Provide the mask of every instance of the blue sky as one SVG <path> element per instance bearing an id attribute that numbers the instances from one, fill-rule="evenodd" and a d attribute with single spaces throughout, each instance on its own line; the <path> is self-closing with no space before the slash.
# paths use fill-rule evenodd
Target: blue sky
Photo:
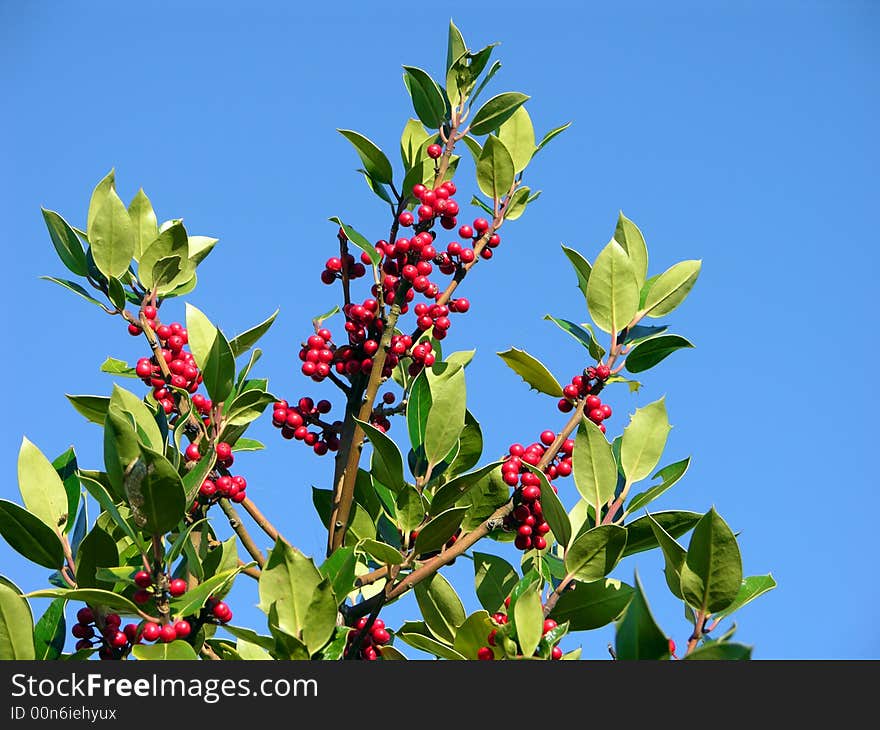
<path id="1" fill-rule="evenodd" d="M 519 221 L 505 224 L 499 255 L 464 284 L 473 309 L 454 323 L 447 349 L 478 349 L 468 373 L 468 402 L 486 433 L 486 458 L 564 422 L 551 400 L 528 390 L 493 352 L 524 346 L 564 379 L 582 367 L 578 345 L 541 318 L 548 312 L 574 320 L 585 318 L 584 302 L 558 245 L 574 246 L 592 260 L 611 235 L 619 208 L 640 225 L 648 240 L 653 274 L 684 258 L 702 258 L 703 274 L 687 302 L 668 321 L 696 344 L 645 375 L 642 392 L 606 391 L 615 412 L 608 429 L 618 434 L 629 412 L 665 394 L 673 428 L 663 463 L 693 455 L 691 471 L 657 506 L 706 510 L 714 504 L 740 536 L 746 574 L 773 572 L 781 587 L 738 614 L 739 636 L 761 658 L 877 658 L 880 638 L 871 607 L 878 599 L 874 521 L 879 503 L 873 474 L 878 401 L 874 374 L 878 353 L 872 319 L 878 258 L 873 226 L 878 197 L 878 7 L 866 2 L 676 3 L 553 4 L 535 12 L 533 4 L 469 4 L 453 17 L 472 48 L 497 40 L 503 65 L 492 88 L 525 92 L 538 133 L 570 120 L 573 127 L 544 151 L 527 171 L 527 183 L 544 194 Z M 71 409 L 63 393 L 108 393 L 113 379 L 96 371 L 108 354 L 133 361 L 145 353 L 122 324 L 37 276 L 62 273 L 39 214 L 42 204 L 83 226 L 91 187 L 113 166 L 124 200 L 144 186 L 161 219 L 183 216 L 190 232 L 220 237 L 191 300 L 231 335 L 282 308 L 258 368 L 279 396 L 332 395 L 332 386 L 315 386 L 298 374 L 297 347 L 312 317 L 336 303 L 318 273 L 334 246 L 333 214 L 378 239 L 387 228 L 387 211 L 364 187 L 353 151 L 335 128 L 356 128 L 393 155 L 410 109 L 399 66 L 410 63 L 437 73 L 445 58 L 447 12 L 403 11 L 379 4 L 333 3 L 332 12 L 268 2 L 257 8 L 210 4 L 0 3 L 0 167 L 0 206 L 6 250 L 1 301 L 6 368 L 0 497 L 17 499 L 15 458 L 23 434 L 53 457 L 73 443 L 87 468 L 101 464 L 99 432 Z M 270 448 L 238 459 L 252 496 L 305 553 L 321 555 L 325 536 L 310 504 L 310 485 L 327 486 L 332 463 L 280 438 L 266 418 L 252 429 Z M 659 559 L 644 554 L 626 560 L 614 574 L 629 581 L 638 567 L 661 625 L 682 644 L 688 632 L 678 603 L 665 589 Z M 29 591 L 41 586 L 45 576 L 0 544 L 2 571 Z M 232 595 L 237 624 L 260 622 L 251 585 L 246 583 Z M 460 559 L 450 572 L 469 608 L 475 608 L 469 563 Z M 587 657 L 606 658 L 607 631 L 577 635 Z M 464 160 L 457 180 L 464 203 L 474 189 L 472 166 Z M 408 599 L 388 609 L 389 623 L 417 616 Z M 569 506 L 576 495 L 570 479 L 559 488 Z M 182 304 L 175 302 L 162 311 L 182 318 Z"/>

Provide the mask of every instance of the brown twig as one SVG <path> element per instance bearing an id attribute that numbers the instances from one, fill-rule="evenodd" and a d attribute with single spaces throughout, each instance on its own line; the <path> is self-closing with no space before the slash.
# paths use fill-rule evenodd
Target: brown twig
<path id="1" fill-rule="evenodd" d="M 241 521 L 240 517 L 235 509 L 227 499 L 224 498 L 219 500 L 221 508 L 227 517 L 231 528 L 235 531 L 245 548 L 261 569 L 265 564 L 265 557 L 256 545 L 253 539 Z"/>
<path id="2" fill-rule="evenodd" d="M 253 501 L 249 498 L 245 498 L 241 504 L 259 527 L 271 538 L 273 542 L 277 541 L 279 538 L 286 543 L 291 544 L 282 537 L 277 529 L 263 514 L 257 507 Z"/>

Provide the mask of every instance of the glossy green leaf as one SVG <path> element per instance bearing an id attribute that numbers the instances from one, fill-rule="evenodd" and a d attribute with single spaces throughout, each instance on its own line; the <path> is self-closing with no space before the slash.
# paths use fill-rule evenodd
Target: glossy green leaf
<path id="1" fill-rule="evenodd" d="M 700 273 L 702 262 L 698 260 L 687 260 L 675 264 L 657 277 L 646 294 L 645 300 L 640 309 L 646 316 L 654 318 L 662 317 L 676 309 L 684 300 L 694 285 Z"/>
<path id="2" fill-rule="evenodd" d="M 33 630 L 34 626 L 31 610 L 27 601 L 15 585 L 3 578 L 0 582 L 0 660 L 32 660 L 36 658 Z"/>
<path id="3" fill-rule="evenodd" d="M 658 547 L 658 544 L 648 517 L 641 517 L 626 525 L 628 536 L 624 557 Z M 674 538 L 678 538 L 693 528 L 702 517 L 699 513 L 687 511 L 670 510 L 652 513 L 651 518 L 662 526 L 664 530 Z"/>
<path id="4" fill-rule="evenodd" d="M 669 640 L 657 624 L 648 605 L 638 574 L 635 575 L 635 592 L 621 620 L 617 623 L 615 641 L 615 652 L 618 660 L 660 660 L 669 658 Z"/>
<path id="5" fill-rule="evenodd" d="M 597 326 L 602 330 L 609 333 L 616 333 L 628 325 L 636 313 L 639 301 L 639 285 L 633 265 L 625 250 L 613 238 L 599 254 L 594 262 L 587 288 L 586 298 L 590 315 Z"/>
<path id="6" fill-rule="evenodd" d="M 479 610 L 469 616 L 457 630 L 453 646 L 455 650 L 465 657 L 472 660 L 477 658 L 477 653 L 481 647 L 488 646 L 487 637 L 496 627 L 486 610 Z M 501 655 L 499 650 L 495 649 L 496 655 L 499 659 Z"/>
<path id="7" fill-rule="evenodd" d="M 98 481 L 80 472 L 80 481 L 89 493 L 99 504 L 104 511 L 109 515 L 112 520 L 135 545 L 141 543 L 132 526 L 128 521 L 120 512 L 106 488 Z"/>
<path id="8" fill-rule="evenodd" d="M 430 514 L 434 516 L 453 506 L 457 502 L 492 471 L 500 466 L 501 461 L 496 461 L 484 466 L 477 470 L 455 477 L 437 490 L 431 502 Z"/>
<path id="9" fill-rule="evenodd" d="M 628 605 L 634 592 L 632 587 L 618 580 L 607 579 L 586 583 L 575 583 L 574 588 L 563 592 L 550 616 L 559 623 L 568 622 L 570 631 L 584 631 L 597 629 L 610 623 L 619 617 Z"/>
<path id="10" fill-rule="evenodd" d="M 495 612 L 500 609 L 504 601 L 518 582 L 519 578 L 513 567 L 505 560 L 499 556 L 473 551 L 473 561 L 475 576 L 475 588 L 477 597 L 481 605 L 489 612 Z"/>
<path id="11" fill-rule="evenodd" d="M 36 516 L 14 503 L 6 500 L 0 500 L 0 534 L 14 550 L 32 562 L 53 570 L 59 569 L 64 563 L 64 554 L 59 534 Z"/>
<path id="12" fill-rule="evenodd" d="M 469 505 L 469 510 L 462 522 L 462 529 L 467 532 L 474 529 L 493 514 L 497 509 L 509 501 L 510 497 L 510 489 L 501 478 L 500 469 L 491 472 L 477 483 L 461 500 L 462 505 Z M 492 534 L 492 538 L 498 540 L 513 540 L 513 535 L 502 530 Z"/>
<path id="13" fill-rule="evenodd" d="M 342 222 L 339 218 L 334 216 L 328 220 L 338 225 L 343 231 L 350 242 L 363 251 L 369 256 L 373 265 L 378 265 L 380 258 L 379 253 L 367 238 L 350 226 Z"/>
<path id="14" fill-rule="evenodd" d="M 417 120 L 413 119 L 409 119 L 406 124 L 402 133 L 400 142 L 401 154 L 401 158 L 407 171 L 412 169 L 419 160 L 419 153 L 425 142 L 435 135 L 426 131 L 421 123 Z M 401 193 L 409 194 L 411 190 L 405 190 Z"/>
<path id="15" fill-rule="evenodd" d="M 396 496 L 395 500 L 396 510 L 396 520 L 398 527 L 401 531 L 408 532 L 419 526 L 422 522 L 425 516 L 426 507 L 424 499 L 415 488 L 409 485 L 405 485 Z"/>
<path id="16" fill-rule="evenodd" d="M 454 449 L 464 428 L 466 407 L 466 389 L 464 368 L 460 366 L 447 365 L 441 375 L 434 377 L 428 376 L 431 402 L 425 423 L 424 440 L 425 456 L 429 465 L 438 465 Z"/>
<path id="17" fill-rule="evenodd" d="M 98 270 L 108 277 L 120 277 L 127 271 L 135 251 L 135 233 L 129 213 L 112 185 L 103 196 L 103 200 L 92 218 L 90 209 L 90 219 L 87 230 L 91 252 Z"/>
<path id="18" fill-rule="evenodd" d="M 524 106 L 519 106 L 509 118 L 499 127 L 498 136 L 509 152 L 514 164 L 515 173 L 521 173 L 526 167 L 536 151 L 535 136 L 534 128 L 530 116 Z"/>
<path id="19" fill-rule="evenodd" d="M 579 493 L 593 507 L 605 505 L 613 498 L 617 484 L 617 467 L 611 447 L 602 431 L 592 421 L 582 420 L 575 438 L 575 444 L 572 456 L 574 482 Z"/>
<path id="20" fill-rule="evenodd" d="M 154 450 L 162 450 L 164 446 L 164 439 L 153 412 L 137 395 L 117 385 L 114 385 L 108 406 L 108 410 L 121 415 L 128 415 L 136 426 L 138 438 L 143 443 Z"/>
<path id="21" fill-rule="evenodd" d="M 281 629 L 292 636 L 299 637 L 305 625 L 313 593 L 322 580 L 322 576 L 312 561 L 296 549 L 279 539 L 270 553 L 260 576 L 259 585 L 260 608 L 268 614 L 273 605 L 277 608 Z"/>
<path id="22" fill-rule="evenodd" d="M 138 268 L 138 278 L 148 290 L 155 287 L 160 295 L 170 292 L 190 279 L 194 274 L 196 265 L 189 257 L 189 241 L 187 233 L 182 223 L 176 223 L 164 231 L 148 245 L 141 256 Z"/>
<path id="23" fill-rule="evenodd" d="M 275 312 L 262 322 L 252 327 L 233 338 L 229 343 L 233 353 L 236 358 L 243 354 L 252 348 L 261 337 L 267 332 L 274 322 L 280 310 L 276 309 Z"/>
<path id="24" fill-rule="evenodd" d="M 423 70 L 416 67 L 404 66 L 404 82 L 410 94 L 415 112 L 422 123 L 430 129 L 439 129 L 446 117 L 446 103 L 443 93 L 437 83 Z"/>
<path id="25" fill-rule="evenodd" d="M 198 613 L 208 599 L 212 596 L 220 596 L 223 588 L 231 584 L 241 569 L 236 567 L 218 573 L 205 580 L 197 586 L 190 589 L 181 596 L 171 600 L 170 607 L 174 616 L 180 618 Z"/>
<path id="26" fill-rule="evenodd" d="M 113 586 L 101 585 L 97 577 L 97 573 L 100 568 L 110 568 L 119 566 L 120 560 L 116 542 L 108 533 L 96 524 L 88 533 L 83 540 L 76 558 L 76 580 L 78 588 L 102 588 L 112 590 Z"/>
<path id="27" fill-rule="evenodd" d="M 633 347 L 627 355 L 624 363 L 627 370 L 632 373 L 643 372 L 653 367 L 677 350 L 695 347 L 692 343 L 685 338 L 678 335 L 671 334 L 656 337 L 645 341 Z"/>
<path id="28" fill-rule="evenodd" d="M 48 276 L 42 276 L 41 279 L 53 282 L 77 294 L 86 300 L 100 307 L 106 311 L 111 311 L 101 302 L 93 297 L 79 284 L 70 281 Z"/>
<path id="29" fill-rule="evenodd" d="M 661 483 L 633 496 L 626 508 L 627 513 L 635 512 L 659 497 L 683 477 L 687 470 L 690 462 L 690 457 L 664 467 L 653 475 L 653 479 L 661 478 Z"/>
<path id="30" fill-rule="evenodd" d="M 772 574 L 746 577 L 742 582 L 736 596 L 731 604 L 725 609 L 716 612 L 715 618 L 722 618 L 730 615 L 755 599 L 775 588 L 777 584 Z"/>
<path id="31" fill-rule="evenodd" d="M 113 357 L 108 357 L 99 368 L 101 372 L 133 378 L 138 378 L 135 368 L 130 366 L 127 362 Z"/>
<path id="32" fill-rule="evenodd" d="M 54 247 L 64 265 L 75 275 L 84 276 L 88 273 L 86 257 L 82 244 L 69 224 L 57 212 L 41 208 L 42 214 L 48 229 Z"/>
<path id="33" fill-rule="evenodd" d="M 331 579 L 333 591 L 339 603 L 351 592 L 354 587 L 356 557 L 354 547 L 341 547 L 336 549 L 330 557 L 320 566 L 319 571 L 322 577 Z"/>
<path id="34" fill-rule="evenodd" d="M 225 421 L 227 426 L 241 426 L 249 424 L 258 418 L 264 411 L 268 405 L 272 404 L 276 400 L 273 395 L 261 390 L 246 390 L 234 398 L 229 406 Z"/>
<path id="35" fill-rule="evenodd" d="M 751 660 L 752 647 L 737 643 L 726 642 L 722 643 L 718 642 L 713 643 L 704 645 L 696 649 L 684 658 L 688 660 L 719 660 L 723 661 L 740 660 Z"/>
<path id="36" fill-rule="evenodd" d="M 67 509 L 68 517 L 63 529 L 63 533 L 68 533 L 73 529 L 75 517 L 78 511 L 81 495 L 81 488 L 79 483 L 77 458 L 73 447 L 71 446 L 52 461 L 52 465 L 62 482 L 67 496 Z"/>
<path id="37" fill-rule="evenodd" d="M 714 613 L 727 609 L 736 599 L 742 583 L 742 567 L 740 551 L 734 533 L 713 507 L 696 525 L 688 547 L 686 559 L 681 569 L 681 586 L 683 597 L 695 610 Z"/>
<path id="38" fill-rule="evenodd" d="M 461 601 L 450 583 L 439 572 L 416 584 L 414 588 L 415 596 L 425 622 L 432 634 L 440 640 L 449 644 L 453 643 L 457 627 L 465 621 L 466 615 Z"/>
<path id="39" fill-rule="evenodd" d="M 525 351 L 513 347 L 505 351 L 497 353 L 502 360 L 528 384 L 530 388 L 554 397 L 562 397 L 563 393 L 561 385 L 545 366 L 541 362 Z"/>
<path id="40" fill-rule="evenodd" d="M 517 188 L 510 197 L 503 209 L 503 213 L 505 220 L 516 220 L 520 218 L 525 211 L 527 206 L 530 193 L 530 188 L 523 186 Z"/>
<path id="41" fill-rule="evenodd" d="M 589 351 L 590 356 L 598 362 L 602 360 L 606 351 L 597 341 L 591 327 L 587 324 L 583 325 L 579 325 L 564 319 L 560 319 L 547 314 L 544 319 L 552 322 L 570 335 L 578 342 Z"/>
<path id="42" fill-rule="evenodd" d="M 628 536 L 624 528 L 614 525 L 602 525 L 588 530 L 576 538 L 565 554 L 565 568 L 568 573 L 575 576 L 577 580 L 584 582 L 596 581 L 606 577 L 622 558 Z"/>
<path id="43" fill-rule="evenodd" d="M 371 460 L 371 470 L 375 478 L 381 483 L 396 493 L 402 489 L 405 483 L 403 472 L 403 458 L 395 442 L 384 433 L 368 423 L 355 419 L 361 427 L 370 441 L 373 449 L 373 454 Z"/>
<path id="44" fill-rule="evenodd" d="M 628 254 L 638 281 L 639 289 L 643 284 L 647 276 L 648 264 L 648 252 L 642 232 L 634 222 L 629 219 L 620 211 L 614 234 L 614 238 Z"/>
<path id="45" fill-rule="evenodd" d="M 186 320 L 190 349 L 202 373 L 205 386 L 211 399 L 217 403 L 224 401 L 232 391 L 235 374 L 235 358 L 229 343 L 223 335 L 200 310 L 188 303 L 186 307 Z"/>
<path id="46" fill-rule="evenodd" d="M 111 190 L 115 189 L 115 169 L 111 169 L 98 183 L 93 190 L 90 200 L 88 209 L 86 231 L 91 230 L 98 212 Z M 81 232 L 86 236 L 87 241 L 89 235 L 85 232 Z"/>
<path id="47" fill-rule="evenodd" d="M 502 200 L 508 193 L 513 184 L 515 175 L 514 163 L 510 154 L 503 142 L 491 134 L 486 141 L 476 167 L 477 181 L 480 190 L 492 200 Z"/>
<path id="48" fill-rule="evenodd" d="M 466 410 L 465 415 L 465 424 L 460 436 L 458 452 L 447 471 L 447 475 L 457 476 L 472 468 L 479 462 L 483 449 L 483 439 L 480 425 L 471 412 Z"/>
<path id="49" fill-rule="evenodd" d="M 128 468 L 124 476 L 123 485 L 127 500 L 132 512 L 132 523 L 146 533 L 152 535 L 163 534 L 173 529 L 183 517 L 188 504 L 183 484 L 174 466 L 163 455 L 144 446 L 139 446 L 139 457 Z"/>
<path id="50" fill-rule="evenodd" d="M 571 263 L 576 275 L 578 287 L 586 298 L 589 279 L 592 271 L 592 267 L 585 257 L 574 249 L 562 245 L 561 247 L 564 253 Z"/>
<path id="51" fill-rule="evenodd" d="M 132 223 L 135 242 L 134 259 L 140 261 L 142 255 L 159 234 L 157 219 L 150 200 L 141 187 L 128 206 L 128 212 Z"/>
<path id="52" fill-rule="evenodd" d="M 137 644 L 132 648 L 132 653 L 138 660 L 196 660 L 198 658 L 192 646 L 184 640 L 176 640 L 169 643 L 159 643 L 151 645 Z"/>
<path id="53" fill-rule="evenodd" d="M 35 659 L 39 660 L 50 661 L 58 659 L 63 651 L 66 635 L 66 623 L 64 613 L 66 601 L 62 599 L 57 599 L 51 602 L 44 613 L 34 626 L 34 637 Z"/>
<path id="54" fill-rule="evenodd" d="M 341 134 L 353 145 L 359 156 L 367 173 L 377 182 L 387 184 L 393 181 L 393 173 L 391 163 L 381 149 L 370 140 L 356 131 L 343 129 L 336 130 Z"/>
<path id="55" fill-rule="evenodd" d="M 432 403 L 432 398 L 426 372 L 422 371 L 413 381 L 410 390 L 410 395 L 407 403 L 406 414 L 407 426 L 411 444 L 415 450 L 424 443 L 425 427 Z"/>
<path id="56" fill-rule="evenodd" d="M 466 658 L 450 646 L 448 646 L 428 636 L 416 633 L 402 632 L 396 634 L 398 638 L 414 648 L 434 655 L 440 658 L 451 660 L 465 660 Z"/>
<path id="57" fill-rule="evenodd" d="M 570 127 L 572 123 L 569 122 L 561 126 L 553 129 L 546 133 L 539 144 L 537 146 L 536 152 L 541 150 L 553 139 Z"/>
<path id="58" fill-rule="evenodd" d="M 186 500 L 186 504 L 191 504 L 196 497 L 201 485 L 213 469 L 216 463 L 216 451 L 211 449 L 208 453 L 204 454 L 194 467 L 188 470 L 182 478 L 182 482 Z"/>
<path id="59" fill-rule="evenodd" d="M 265 449 L 265 444 L 256 439 L 248 438 L 239 438 L 232 446 L 232 450 L 236 452 L 259 451 Z"/>
<path id="60" fill-rule="evenodd" d="M 63 598 L 69 601 L 81 602 L 93 606 L 102 606 L 110 610 L 127 615 L 135 616 L 140 615 L 140 611 L 135 604 L 120 594 L 105 590 L 91 588 L 83 589 L 64 589 L 57 588 L 39 590 L 28 593 L 26 597 L 39 598 Z"/>
<path id="61" fill-rule="evenodd" d="M 189 258 L 196 266 L 202 262 L 210 253 L 218 242 L 217 238 L 202 236 L 193 236 L 188 236 L 189 252 Z"/>
<path id="62" fill-rule="evenodd" d="M 531 656 L 535 651 L 542 636 L 544 618 L 541 597 L 537 591 L 527 591 L 519 597 L 512 611 L 517 636 L 520 647 L 524 656 Z"/>
<path id="63" fill-rule="evenodd" d="M 420 529 L 415 544 L 415 554 L 420 555 L 440 549 L 456 532 L 459 528 L 466 512 L 470 508 L 467 506 L 450 508 L 438 514 Z"/>
<path id="64" fill-rule="evenodd" d="M 478 162 L 482 154 L 482 145 L 474 138 L 469 135 L 465 135 L 462 140 L 470 152 L 475 164 Z"/>
<path id="65" fill-rule="evenodd" d="M 19 489 L 26 509 L 59 534 L 65 526 L 68 519 L 68 498 L 62 481 L 52 464 L 35 445 L 25 437 L 22 441 L 18 458 L 18 473 Z"/>
<path id="66" fill-rule="evenodd" d="M 491 98 L 483 104 L 473 117 L 470 124 L 470 133 L 476 135 L 488 134 L 506 122 L 530 97 L 518 92 L 504 92 Z"/>
<path id="67" fill-rule="evenodd" d="M 621 467 L 628 481 L 634 483 L 648 476 L 657 465 L 665 447 L 670 429 L 664 397 L 637 410 L 624 430 L 620 453 Z"/>
<path id="68" fill-rule="evenodd" d="M 330 579 L 324 578 L 314 589 L 306 614 L 302 634 L 302 639 L 310 654 L 314 654 L 330 640 L 336 630 L 337 608 L 337 603 Z"/>
<path id="69" fill-rule="evenodd" d="M 452 20 L 450 20 L 448 32 L 446 63 L 446 67 L 447 71 L 451 68 L 455 61 L 460 58 L 463 54 L 467 52 L 467 45 L 460 31 L 455 25 Z"/>
<path id="70" fill-rule="evenodd" d="M 385 543 L 372 539 L 365 539 L 358 543 L 357 549 L 365 553 L 371 557 L 377 562 L 383 565 L 398 565 L 403 562 L 403 557 L 399 550 Z"/>
<path id="71" fill-rule="evenodd" d="M 686 558 L 687 551 L 648 514 L 649 522 L 663 554 L 665 564 L 664 573 L 668 587 L 675 597 L 682 599 L 681 586 L 681 570 Z"/>

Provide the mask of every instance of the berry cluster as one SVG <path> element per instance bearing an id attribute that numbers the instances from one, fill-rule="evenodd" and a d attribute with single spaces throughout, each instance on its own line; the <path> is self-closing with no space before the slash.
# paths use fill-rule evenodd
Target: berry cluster
<path id="1" fill-rule="evenodd" d="M 132 600 L 137 604 L 142 605 L 157 597 L 166 597 L 161 594 L 154 581 L 152 576 L 146 570 L 142 570 L 135 574 L 134 581 L 138 588 L 132 596 Z M 174 579 L 169 582 L 167 592 L 170 596 L 175 598 L 183 595 L 187 589 L 187 584 L 184 579 Z"/>
<path id="2" fill-rule="evenodd" d="M 242 503 L 246 497 L 247 481 L 244 476 L 231 474 L 227 472 L 234 462 L 234 456 L 231 446 L 226 442 L 220 442 L 215 445 L 216 459 L 216 466 L 202 482 L 196 499 L 190 509 L 190 514 L 195 515 L 201 509 L 210 507 L 222 498 L 226 498 L 236 503 Z M 189 444 L 185 451 L 185 457 L 188 461 L 193 462 L 200 460 L 203 456 L 196 442 Z"/>
<path id="3" fill-rule="evenodd" d="M 329 451 L 334 452 L 339 449 L 339 432 L 342 426 L 341 422 L 325 423 L 319 416 L 329 413 L 332 407 L 329 401 L 321 400 L 316 403 L 309 397 L 302 397 L 297 404 L 292 406 L 285 400 L 279 400 L 274 405 L 272 420 L 273 425 L 281 430 L 282 437 L 301 441 L 312 448 L 316 455 L 324 455 Z M 310 425 L 320 430 L 309 430 Z"/>
<path id="4" fill-rule="evenodd" d="M 351 254 L 346 254 L 341 257 L 332 257 L 326 262 L 324 271 L 321 274 L 321 281 L 326 284 L 331 285 L 338 279 L 342 279 L 345 274 L 349 280 L 357 279 L 362 277 L 366 274 L 366 269 L 363 263 L 358 263 Z M 344 232 L 340 228 L 339 235 L 342 240 L 346 239 Z"/>
<path id="5" fill-rule="evenodd" d="M 601 421 L 611 416 L 611 409 L 607 406 L 603 406 L 598 398 L 598 394 L 604 386 L 606 381 L 611 374 L 610 368 L 606 365 L 601 365 L 588 367 L 582 375 L 577 375 L 572 378 L 571 383 L 563 388 L 563 398 L 558 401 L 558 409 L 563 413 L 571 412 L 579 400 L 592 395 L 595 399 L 594 404 L 598 401 L 598 405 L 586 404 L 588 417 L 601 427 Z M 601 418 L 599 413 L 592 413 L 597 408 L 601 409 Z M 603 434 L 606 429 L 602 428 Z"/>
<path id="6" fill-rule="evenodd" d="M 420 204 L 416 210 L 419 224 L 430 224 L 439 216 L 442 228 L 449 230 L 455 227 L 460 207 L 453 197 L 457 191 L 456 185 L 451 181 L 447 181 L 432 189 L 420 184 L 413 185 L 412 194 Z M 414 225 L 414 215 L 405 210 L 398 218 L 399 223 L 405 227 Z"/>
<path id="7" fill-rule="evenodd" d="M 494 660 L 494 652 L 491 647 L 496 646 L 496 641 L 497 629 L 492 629 L 487 638 L 487 646 L 480 647 L 477 652 L 477 660 Z M 556 628 L 558 624 L 555 620 L 548 618 L 544 620 L 542 636 L 546 636 L 551 631 Z M 508 623 L 508 617 L 506 613 L 498 612 L 491 617 L 494 622 L 500 626 Z M 553 646 L 551 650 L 551 659 L 556 660 L 562 659 L 563 654 L 562 649 L 558 646 Z M 505 607 L 509 607 L 510 601 L 509 597 L 505 599 Z M 536 650 L 535 654 L 537 657 L 538 653 Z"/>
<path id="8" fill-rule="evenodd" d="M 141 358 L 136 364 L 135 371 L 145 384 L 153 388 L 153 396 L 168 415 L 177 412 L 178 408 L 174 392 L 169 386 L 195 394 L 203 378 L 191 353 L 183 349 L 188 342 L 188 332 L 178 321 L 167 325 L 159 323 L 157 308 L 151 305 L 145 305 L 141 311 L 146 319 L 148 325 L 155 334 L 161 346 L 160 355 L 163 359 L 171 375 L 165 377 L 155 354 L 152 358 Z M 210 413 L 212 403 L 201 395 L 194 395 L 192 400 L 195 407 L 202 415 Z M 138 336 L 143 331 L 139 324 L 132 323 L 128 325 L 128 332 L 133 336 Z"/>
<path id="9" fill-rule="evenodd" d="M 391 639 L 390 633 L 386 630 L 384 621 L 378 618 L 374 620 L 368 633 L 363 633 L 368 623 L 368 617 L 361 617 L 348 633 L 345 653 L 347 657 L 350 648 L 360 637 L 360 643 L 357 653 L 351 658 L 373 661 L 381 658 L 376 648 L 388 643 Z"/>

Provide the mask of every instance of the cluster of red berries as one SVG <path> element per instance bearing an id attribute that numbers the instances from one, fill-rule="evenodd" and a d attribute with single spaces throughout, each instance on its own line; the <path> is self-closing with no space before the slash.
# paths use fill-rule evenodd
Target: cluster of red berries
<path id="1" fill-rule="evenodd" d="M 447 181 L 432 189 L 420 184 L 413 185 L 412 194 L 420 204 L 416 210 L 416 217 L 408 211 L 404 211 L 398 218 L 398 222 L 405 227 L 413 226 L 417 215 L 419 224 L 429 224 L 439 216 L 441 225 L 445 229 L 450 230 L 457 225 L 456 217 L 460 210 L 459 204 L 453 197 L 457 191 L 455 183 L 451 181 Z"/>
<path id="2" fill-rule="evenodd" d="M 138 590 L 133 594 L 132 599 L 137 604 L 142 605 L 146 603 L 156 596 L 156 586 L 150 573 L 144 570 L 136 572 L 134 578 L 134 582 L 138 586 Z M 187 584 L 184 579 L 174 579 L 169 582 L 167 591 L 170 596 L 175 598 L 183 595 L 187 589 Z"/>
<path id="3" fill-rule="evenodd" d="M 371 661 L 381 658 L 376 648 L 386 644 L 391 640 L 391 636 L 385 627 L 383 619 L 375 618 L 368 633 L 363 633 L 369 621 L 367 617 L 361 617 L 348 632 L 345 654 L 347 657 L 350 647 L 360 638 L 360 644 L 356 655 L 352 658 Z"/>
<path id="4" fill-rule="evenodd" d="M 332 257 L 326 261 L 325 268 L 321 274 L 321 281 L 329 285 L 342 278 L 344 272 L 349 280 L 354 280 L 362 277 L 366 274 L 366 269 L 363 263 L 356 262 L 354 257 L 350 254 L 345 254 L 340 257 Z M 339 234 L 341 239 L 345 240 L 345 234 L 340 230 Z"/>
<path id="5" fill-rule="evenodd" d="M 491 647 L 496 646 L 496 641 L 497 629 L 492 629 L 488 635 L 487 640 L 487 646 L 480 647 L 477 652 L 477 660 L 494 660 L 494 652 Z M 549 618 L 544 620 L 542 636 L 546 636 L 551 631 L 556 628 L 558 624 L 555 620 Z M 500 626 L 508 623 L 508 617 L 506 613 L 498 612 L 491 617 L 494 622 Z M 551 653 L 551 659 L 556 660 L 562 659 L 563 654 L 562 649 L 558 646 L 553 646 Z M 505 599 L 505 607 L 509 607 L 510 601 L 509 597 Z"/>
<path id="6" fill-rule="evenodd" d="M 574 376 L 569 384 L 563 388 L 563 398 L 558 401 L 558 409 L 562 412 L 566 413 L 573 410 L 577 401 L 592 394 L 596 396 L 604 386 L 605 382 L 611 374 L 610 368 L 606 365 L 601 365 L 588 367 L 583 374 Z M 611 416 L 610 407 L 606 407 L 608 414 L 597 420 L 591 414 L 593 409 L 587 404 L 587 410 L 588 417 L 599 425 L 603 419 Z M 602 408 L 600 401 L 597 407 Z"/>
<path id="7" fill-rule="evenodd" d="M 395 394 L 389 391 L 382 394 L 382 404 L 375 408 L 371 413 L 369 423 L 385 434 L 391 427 L 391 423 L 386 414 L 389 412 L 384 409 L 393 405 L 396 399 Z"/>
<path id="8" fill-rule="evenodd" d="M 145 305 L 141 310 L 147 321 L 148 325 L 155 334 L 161 346 L 160 354 L 171 374 L 166 379 L 155 355 L 150 358 L 141 358 L 136 364 L 135 371 L 145 384 L 153 388 L 153 396 L 168 415 L 178 410 L 173 391 L 168 386 L 195 394 L 203 378 L 191 353 L 183 349 L 189 340 L 187 331 L 178 321 L 168 325 L 159 323 L 157 308 L 151 305 Z M 202 396 L 193 396 L 193 403 L 202 415 L 210 413 L 211 403 Z M 129 334 L 137 337 L 143 331 L 139 324 L 130 323 L 128 327 Z"/>
<path id="9" fill-rule="evenodd" d="M 341 422 L 327 423 L 321 420 L 320 416 L 329 413 L 332 407 L 329 401 L 321 400 L 316 403 L 309 397 L 302 397 L 297 404 L 291 406 L 287 400 L 278 400 L 274 405 L 272 420 L 273 425 L 281 430 L 282 438 L 300 441 L 312 448 L 318 456 L 339 450 L 339 432 L 342 426 Z M 309 426 L 313 426 L 320 430 L 309 430 Z"/>

